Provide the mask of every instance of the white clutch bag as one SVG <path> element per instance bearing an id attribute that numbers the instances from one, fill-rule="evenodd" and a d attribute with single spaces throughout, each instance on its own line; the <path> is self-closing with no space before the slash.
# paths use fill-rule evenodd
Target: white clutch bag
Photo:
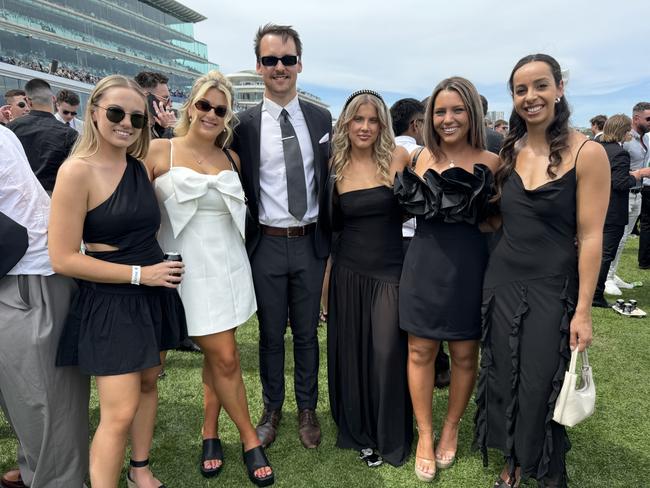
<path id="1" fill-rule="evenodd" d="M 565 426 L 572 427 L 576 425 L 593 414 L 595 406 L 596 393 L 592 373 L 592 369 L 589 365 L 587 351 L 577 353 L 577 349 L 572 352 L 569 368 L 565 375 L 563 385 L 556 402 L 554 413 L 553 420 L 558 423 Z M 576 373 L 577 361 L 578 354 L 582 357 L 582 367 L 579 375 Z M 580 387 L 576 388 L 579 379 Z"/>

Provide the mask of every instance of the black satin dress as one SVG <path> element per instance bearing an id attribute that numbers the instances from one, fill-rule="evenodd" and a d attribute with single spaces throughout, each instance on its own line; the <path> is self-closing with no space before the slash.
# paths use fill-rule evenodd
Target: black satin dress
<path id="1" fill-rule="evenodd" d="M 476 397 L 475 442 L 482 451 L 487 464 L 487 448 L 496 448 L 503 452 L 511 470 L 521 465 L 522 479 L 531 478 L 538 480 L 539 486 L 566 486 L 565 456 L 570 444 L 565 428 L 552 420 L 556 400 L 562 385 L 567 363 L 570 358 L 569 329 L 577 298 L 576 199 L 576 178 L 575 167 L 566 174 L 533 190 L 526 190 L 519 176 L 514 170 L 504 183 L 500 205 L 503 222 L 502 230 L 486 270 L 483 303 L 483 326 L 481 366 Z"/>
<path id="2" fill-rule="evenodd" d="M 328 373 L 330 404 L 333 418 L 338 427 L 337 447 L 358 449 L 373 448 L 389 463 L 396 466 L 403 464 L 409 455 L 413 436 L 412 409 L 407 385 L 406 368 L 407 349 L 406 336 L 398 327 L 398 291 L 402 262 L 401 211 L 390 188 L 381 186 L 373 188 L 347 192 L 338 197 L 343 227 L 339 238 L 330 278 L 328 329 Z"/>
<path id="3" fill-rule="evenodd" d="M 78 365 L 83 373 L 97 376 L 124 374 L 160 365 L 159 351 L 176 348 L 187 334 L 184 310 L 176 289 L 141 285 L 98 283 L 78 279 L 79 290 L 73 299 L 59 344 L 56 366 Z M 109 198 L 86 214 L 83 231 L 83 242 L 112 245 L 120 250 L 101 252 L 85 252 L 90 256 L 111 263 L 146 266 L 160 263 L 164 257 L 156 237 L 160 224 L 159 207 L 152 187 L 143 164 L 132 156 L 127 156 L 127 166 L 123 176 L 115 190 Z"/>
<path id="4" fill-rule="evenodd" d="M 488 256 L 486 236 L 478 229 L 478 225 L 487 215 L 490 197 L 493 191 L 493 180 L 491 171 L 484 164 L 474 164 L 473 174 L 458 167 L 450 168 L 439 174 L 431 169 L 427 170 L 422 179 L 409 168 L 396 177 L 395 193 L 404 209 L 417 217 L 416 233 L 409 246 L 405 259 L 400 281 L 399 312 L 400 327 L 411 335 L 436 341 L 477 340 L 481 337 L 481 302 L 483 278 Z"/>

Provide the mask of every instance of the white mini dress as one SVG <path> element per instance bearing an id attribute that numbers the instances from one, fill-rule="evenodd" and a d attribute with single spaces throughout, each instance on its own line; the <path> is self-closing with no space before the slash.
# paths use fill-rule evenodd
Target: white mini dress
<path id="1" fill-rule="evenodd" d="M 161 227 L 157 238 L 164 252 L 173 251 L 181 253 L 185 268 L 183 280 L 178 290 L 185 309 L 189 336 L 204 336 L 232 329 L 247 321 L 257 309 L 251 270 L 244 243 L 244 235 L 246 214 L 245 197 L 238 174 L 235 170 L 223 170 L 215 175 L 205 175 L 188 168 L 173 165 L 173 144 L 170 140 L 170 170 L 154 180 L 154 187 L 161 211 Z"/>

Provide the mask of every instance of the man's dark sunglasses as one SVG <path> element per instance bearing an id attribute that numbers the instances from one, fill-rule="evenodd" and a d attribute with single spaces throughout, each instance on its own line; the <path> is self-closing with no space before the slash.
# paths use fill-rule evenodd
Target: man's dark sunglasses
<path id="1" fill-rule="evenodd" d="M 297 64 L 298 60 L 298 56 L 294 55 L 285 55 L 281 57 L 271 56 L 263 56 L 259 59 L 262 65 L 268 67 L 275 67 L 280 60 L 284 66 L 293 66 Z"/>
<path id="2" fill-rule="evenodd" d="M 71 115 L 76 116 L 77 114 L 77 112 L 75 111 L 62 110 L 63 115 Z"/>
<path id="3" fill-rule="evenodd" d="M 215 115 L 221 118 L 225 117 L 228 111 L 227 106 L 223 105 L 213 106 L 205 100 L 198 100 L 194 105 L 196 109 L 202 112 L 210 112 L 210 110 L 214 110 Z"/>
<path id="4" fill-rule="evenodd" d="M 146 114 L 141 113 L 137 112 L 131 113 L 125 112 L 121 107 L 115 106 L 103 107 L 98 105 L 94 105 L 97 107 L 102 109 L 106 111 L 106 116 L 109 121 L 113 123 L 118 123 L 122 121 L 126 116 L 126 115 L 130 115 L 130 119 L 132 127 L 136 129 L 142 129 L 147 123 L 147 118 Z"/>
<path id="5" fill-rule="evenodd" d="M 18 107 L 20 108 L 24 108 L 26 107 L 26 103 L 23 101 L 19 101 L 17 104 Z"/>
<path id="6" fill-rule="evenodd" d="M 650 117 L 646 117 L 645 120 L 646 122 L 650 122 Z"/>

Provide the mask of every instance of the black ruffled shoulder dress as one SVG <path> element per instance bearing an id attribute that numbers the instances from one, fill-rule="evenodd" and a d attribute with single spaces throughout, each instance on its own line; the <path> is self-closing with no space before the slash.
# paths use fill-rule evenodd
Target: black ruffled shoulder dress
<path id="1" fill-rule="evenodd" d="M 575 167 L 566 174 L 533 190 L 526 189 L 515 170 L 504 182 L 500 207 L 503 223 L 499 240 L 491 254 L 485 278 L 483 305 L 483 327 L 481 367 L 477 390 L 476 443 L 483 453 L 487 464 L 487 448 L 496 448 L 505 453 L 511 472 L 520 465 L 523 479 L 536 478 L 541 487 L 566 487 L 565 454 L 571 448 L 565 428 L 552 420 L 556 400 L 562 384 L 569 356 L 569 327 L 577 299 L 576 198 Z"/>
<path id="2" fill-rule="evenodd" d="M 439 174 L 431 169 L 427 170 L 422 179 L 409 168 L 396 175 L 394 190 L 403 208 L 417 218 L 416 233 L 409 246 L 402 269 L 399 292 L 399 317 L 400 327 L 411 335 L 432 340 L 478 340 L 481 335 L 481 296 L 484 272 L 488 257 L 487 239 L 477 226 L 488 214 L 489 200 L 493 192 L 493 176 L 488 167 L 479 163 L 474 165 L 472 173 L 458 167 L 452 167 Z"/>

